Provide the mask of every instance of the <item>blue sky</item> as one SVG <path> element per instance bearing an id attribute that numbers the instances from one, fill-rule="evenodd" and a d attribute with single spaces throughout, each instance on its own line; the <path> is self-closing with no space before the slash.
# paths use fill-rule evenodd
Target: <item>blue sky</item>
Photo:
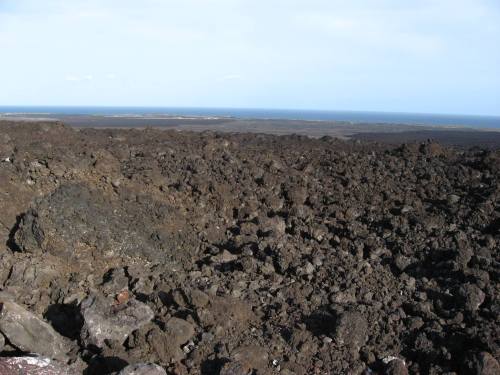
<path id="1" fill-rule="evenodd" d="M 0 0 L 0 105 L 107 105 L 241 107 L 388 111 L 500 115 L 500 0 L 122 0 Z"/>

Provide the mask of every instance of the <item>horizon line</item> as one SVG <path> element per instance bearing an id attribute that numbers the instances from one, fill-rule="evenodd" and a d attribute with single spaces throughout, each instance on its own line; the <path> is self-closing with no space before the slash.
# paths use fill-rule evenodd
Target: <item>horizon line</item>
<path id="1" fill-rule="evenodd" d="M 214 106 L 176 106 L 154 105 L 54 105 L 50 104 L 36 105 L 6 105 L 0 104 L 0 110 L 4 108 L 82 108 L 125 109 L 129 108 L 138 109 L 180 109 L 187 110 L 192 109 L 215 110 L 234 110 L 257 111 L 267 111 L 306 112 L 347 113 L 362 113 L 415 115 L 420 116 L 431 115 L 435 116 L 468 117 L 500 118 L 500 114 L 487 114 L 465 113 L 428 112 L 423 112 L 375 110 L 359 110 L 337 109 L 292 108 L 272 107 L 236 107 Z"/>

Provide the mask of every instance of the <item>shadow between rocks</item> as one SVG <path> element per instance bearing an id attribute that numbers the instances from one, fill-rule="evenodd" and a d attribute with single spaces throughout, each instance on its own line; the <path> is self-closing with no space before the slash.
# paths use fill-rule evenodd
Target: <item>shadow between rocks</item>
<path id="1" fill-rule="evenodd" d="M 47 311 L 45 312 L 44 317 L 53 327 L 58 333 L 73 340 L 77 340 L 80 336 L 80 333 L 84 323 L 84 320 L 77 305 L 68 304 L 55 304 L 48 307 Z"/>
<path id="2" fill-rule="evenodd" d="M 222 368 L 229 360 L 225 359 L 219 359 L 221 358 L 217 359 L 209 360 L 204 361 L 201 365 L 201 375 L 210 375 L 219 374 Z"/>
<path id="3" fill-rule="evenodd" d="M 89 361 L 87 369 L 83 370 L 83 375 L 104 375 L 113 374 L 119 372 L 129 364 L 128 362 L 120 358 L 116 357 L 96 357 Z"/>
<path id="4" fill-rule="evenodd" d="M 15 235 L 19 228 L 23 215 L 23 214 L 16 216 L 16 222 L 15 224 L 10 231 L 8 237 L 6 244 L 7 247 L 14 252 L 21 252 L 21 249 L 18 245 L 15 240 Z"/>
<path id="5" fill-rule="evenodd" d="M 336 318 L 333 314 L 324 310 L 318 310 L 313 313 L 307 317 L 304 321 L 308 330 L 316 336 L 321 336 L 322 334 L 326 334 L 330 333 L 335 324 Z"/>

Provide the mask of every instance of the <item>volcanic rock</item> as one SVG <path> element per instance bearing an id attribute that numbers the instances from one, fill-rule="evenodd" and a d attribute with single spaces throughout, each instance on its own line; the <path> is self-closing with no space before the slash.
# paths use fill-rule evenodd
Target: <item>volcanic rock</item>
<path id="1" fill-rule="evenodd" d="M 68 366 L 57 362 L 48 358 L 40 357 L 27 357 L 0 357 L 0 375 L 19 375 L 23 374 L 28 375 L 77 375 L 77 372 Z"/>
<path id="2" fill-rule="evenodd" d="M 259 346 L 255 345 L 245 345 L 237 348 L 231 353 L 231 357 L 233 361 L 237 363 L 242 364 L 244 368 L 248 368 L 259 371 L 257 373 L 265 373 L 268 362 L 268 352 L 263 348 Z"/>
<path id="3" fill-rule="evenodd" d="M 93 345 L 98 347 L 102 347 L 106 340 L 111 340 L 123 343 L 132 332 L 138 329 L 153 319 L 154 313 L 149 306 L 134 299 L 130 299 L 122 304 L 119 304 L 111 299 L 97 295 L 93 295 L 86 298 L 81 304 L 81 311 L 84 321 L 84 325 L 82 331 L 82 340 L 88 345 Z"/>
<path id="4" fill-rule="evenodd" d="M 404 353 L 408 373 L 476 374 L 497 369 L 500 304 L 498 281 L 500 230 L 500 151 L 475 148 L 444 147 L 432 141 L 402 145 L 288 135 L 193 132 L 163 129 L 71 128 L 59 123 L 0 122 L 0 156 L 0 194 L 0 301 L 13 301 L 48 321 L 58 334 L 74 340 L 69 360 L 79 361 L 79 371 L 91 375 L 118 372 L 130 364 L 157 363 L 168 373 L 185 375 L 229 373 L 336 374 L 375 372 L 406 373 L 400 362 L 379 363 L 393 353 Z M 6 337 L 3 355 L 21 355 L 11 337 Z M 44 332 L 37 348 L 50 351 L 55 337 Z M 209 119 L 225 129 L 232 127 L 234 119 Z M 25 338 L 24 318 L 10 334 Z"/>
<path id="5" fill-rule="evenodd" d="M 146 339 L 146 343 L 151 347 L 153 353 L 155 353 L 159 363 L 169 364 L 178 362 L 185 358 L 185 354 L 180 347 L 179 342 L 172 342 L 172 339 L 170 335 L 155 327 L 147 333 Z"/>
<path id="6" fill-rule="evenodd" d="M 56 332 L 50 325 L 30 312 L 14 302 L 5 300 L 0 305 L 0 331 L 9 341 L 14 346 L 24 352 L 33 353 L 47 357 L 64 361 L 68 359 L 67 354 L 71 348 L 70 343 Z"/>
<path id="7" fill-rule="evenodd" d="M 457 298 L 459 303 L 462 304 L 467 311 L 472 312 L 476 311 L 485 300 L 485 295 L 483 291 L 475 285 L 471 284 L 465 284 L 460 286 L 457 292 Z"/>
<path id="8" fill-rule="evenodd" d="M 408 370 L 404 361 L 398 358 L 396 358 L 388 362 L 385 368 L 384 374 L 389 375 L 408 375 Z"/>
<path id="9" fill-rule="evenodd" d="M 185 320 L 174 317 L 169 319 L 165 325 L 165 332 L 169 337 L 173 345 L 180 345 L 185 343 L 192 338 L 195 332 L 193 325 Z"/>
<path id="10" fill-rule="evenodd" d="M 485 352 L 479 352 L 481 353 L 474 354 L 467 364 L 471 375 L 495 375 L 500 374 L 500 365 L 498 361 L 489 353 Z"/>
<path id="11" fill-rule="evenodd" d="M 202 308 L 206 306 L 209 302 L 210 301 L 210 297 L 205 293 L 200 290 L 196 289 L 191 289 L 187 294 L 189 303 L 193 306 L 197 308 Z"/>
<path id="12" fill-rule="evenodd" d="M 160 245 L 155 239 L 154 233 L 148 220 L 149 216 L 134 209 L 132 204 L 125 207 L 116 206 L 112 199 L 93 189 L 83 184 L 66 184 L 59 187 L 48 196 L 38 199 L 33 205 L 22 217 L 15 235 L 15 243 L 22 250 L 28 252 L 48 252 L 54 255 L 71 259 L 85 257 L 90 250 L 97 249 L 100 257 L 110 257 L 124 255 L 143 257 L 150 259 L 160 260 L 159 254 L 155 251 Z M 130 225 L 127 220 L 137 220 L 136 225 Z"/>
<path id="13" fill-rule="evenodd" d="M 367 332 L 368 326 L 367 321 L 361 313 L 350 310 L 341 313 L 336 319 L 334 330 L 334 337 L 337 343 L 341 346 L 346 346 L 353 351 L 358 351 L 367 339 Z"/>
<path id="14" fill-rule="evenodd" d="M 166 371 L 158 365 L 154 364 L 141 363 L 137 364 L 129 365 L 120 371 L 118 375 L 166 375 Z"/>
<path id="15" fill-rule="evenodd" d="M 219 373 L 219 375 L 249 375 L 252 373 L 252 369 L 246 364 L 243 364 L 239 362 L 235 361 L 231 361 L 224 364 Z"/>

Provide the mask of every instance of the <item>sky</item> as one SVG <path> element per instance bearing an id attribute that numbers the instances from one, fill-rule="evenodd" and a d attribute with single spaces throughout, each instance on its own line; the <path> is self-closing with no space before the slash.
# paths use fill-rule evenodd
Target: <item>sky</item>
<path id="1" fill-rule="evenodd" d="M 500 0 L 150 0 L 0 0 L 0 105 L 69 105 L 272 108 L 500 115 Z"/>

